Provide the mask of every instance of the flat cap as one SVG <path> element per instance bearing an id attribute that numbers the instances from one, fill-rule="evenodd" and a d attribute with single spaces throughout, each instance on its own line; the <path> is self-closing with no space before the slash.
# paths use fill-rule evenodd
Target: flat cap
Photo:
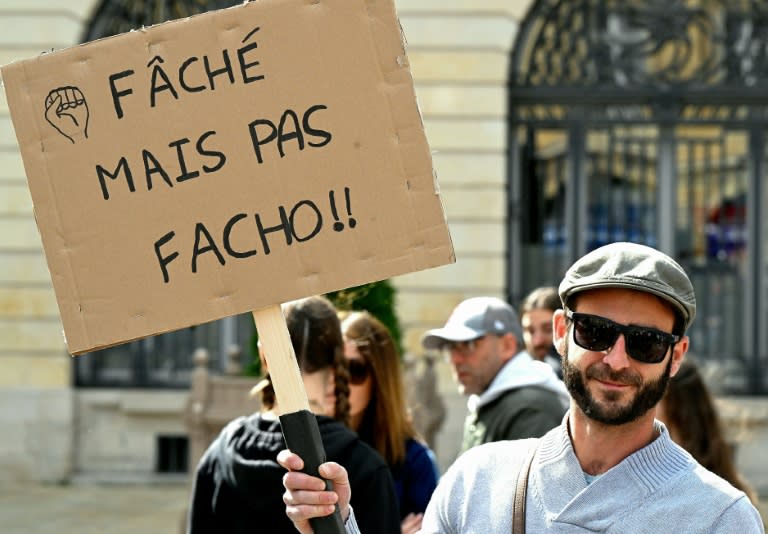
<path id="1" fill-rule="evenodd" d="M 684 321 L 684 331 L 692 324 L 696 313 L 696 301 L 693 286 L 687 274 L 677 262 L 665 254 L 653 248 L 635 243 L 617 242 L 593 250 L 576 261 L 568 270 L 559 286 L 558 292 L 564 306 L 570 296 L 578 292 L 602 288 L 620 288 L 637 290 L 653 294 L 667 302 L 680 313 Z"/>

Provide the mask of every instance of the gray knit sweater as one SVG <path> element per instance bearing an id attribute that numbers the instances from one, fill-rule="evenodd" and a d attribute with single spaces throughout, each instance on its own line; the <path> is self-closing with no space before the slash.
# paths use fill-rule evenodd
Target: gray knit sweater
<path id="1" fill-rule="evenodd" d="M 541 438 L 529 479 L 526 520 L 526 532 L 584 533 L 588 532 L 674 534 L 705 533 L 743 534 L 764 533 L 764 527 L 759 514 L 744 494 L 702 467 L 685 451 L 671 440 L 664 424 L 656 423 L 660 436 L 650 444 L 631 455 L 588 486 L 567 433 L 567 414 L 562 424 Z M 421 534 L 506 534 L 511 532 L 512 505 L 517 473 L 528 450 L 537 440 L 519 440 L 490 443 L 473 448 L 461 456 L 443 476 L 426 511 Z M 353 517 L 348 523 L 348 532 L 356 533 Z"/>

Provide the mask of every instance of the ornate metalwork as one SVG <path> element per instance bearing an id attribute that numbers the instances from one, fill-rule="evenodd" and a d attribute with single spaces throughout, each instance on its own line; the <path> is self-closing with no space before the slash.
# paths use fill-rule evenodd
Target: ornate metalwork
<path id="1" fill-rule="evenodd" d="M 690 334 L 702 357 L 723 368 L 722 387 L 733 391 L 765 394 L 766 342 L 758 333 L 767 316 L 764 300 L 749 289 L 766 285 L 766 238 L 760 215 L 766 163 L 766 125 L 768 121 L 768 0 L 535 0 L 517 35 L 509 72 L 508 102 L 510 131 L 517 133 L 510 151 L 510 204 L 521 208 L 510 214 L 510 257 L 509 282 L 512 295 L 550 280 L 553 273 L 525 267 L 555 264 L 557 272 L 581 253 L 607 241 L 635 241 L 674 250 L 690 273 L 704 310 Z M 678 127 L 702 124 L 703 128 Z"/>
<path id="2" fill-rule="evenodd" d="M 659 124 L 659 108 L 644 104 L 606 104 L 604 106 L 593 105 L 574 107 L 552 104 L 520 104 L 515 106 L 513 110 L 514 121 L 552 127 L 561 127 L 567 121 L 576 120 L 591 124 Z M 688 104 L 670 109 L 665 119 L 672 122 L 690 124 L 717 124 L 741 126 L 751 122 L 768 123 L 768 105 L 698 104 Z"/>
<path id="3" fill-rule="evenodd" d="M 768 3 L 761 0 L 537 0 L 526 19 L 515 44 L 512 66 L 511 86 L 516 88 L 555 87 L 614 89 L 650 89 L 669 91 L 698 89 L 709 90 L 719 87 L 768 88 Z"/>

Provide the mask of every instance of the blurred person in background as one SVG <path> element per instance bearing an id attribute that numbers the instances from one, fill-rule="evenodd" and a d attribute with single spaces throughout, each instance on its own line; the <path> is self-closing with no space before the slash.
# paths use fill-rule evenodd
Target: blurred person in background
<path id="1" fill-rule="evenodd" d="M 420 530 L 422 515 L 438 482 L 438 469 L 432 452 L 416 433 L 407 410 L 400 356 L 394 341 L 387 327 L 367 311 L 354 311 L 342 316 L 342 328 L 345 344 L 344 354 L 348 361 L 350 377 L 350 425 L 366 443 L 370 445 L 383 457 L 390 467 L 399 501 L 402 534 L 414 534 Z"/>
<path id="2" fill-rule="evenodd" d="M 553 316 L 556 310 L 563 308 L 556 288 L 552 286 L 543 286 L 535 289 L 528 294 L 522 302 L 520 309 L 523 338 L 527 352 L 534 358 L 550 365 L 561 380 L 562 372 L 560 358 L 553 344 Z"/>
<path id="3" fill-rule="evenodd" d="M 509 303 L 494 297 L 473 297 L 458 303 L 443 327 L 428 331 L 421 340 L 424 349 L 441 350 L 450 364 L 460 392 L 468 396 L 468 415 L 465 422 L 462 451 L 487 442 L 542 436 L 560 423 L 569 403 L 569 398 L 566 388 L 547 364 L 535 360 L 524 350 L 522 329 L 517 313 Z"/>
<path id="4" fill-rule="evenodd" d="M 739 473 L 735 464 L 733 447 L 728 441 L 713 397 L 693 360 L 689 357 L 681 365 L 677 374 L 671 378 L 665 395 L 657 408 L 656 417 L 666 425 L 672 439 L 686 450 L 703 466 L 726 480 L 732 485 L 746 493 L 753 504 L 757 504 L 757 496 L 754 491 Z"/>
<path id="5" fill-rule="evenodd" d="M 345 466 L 350 476 L 349 484 L 355 491 L 354 505 L 366 510 L 367 517 L 361 520 L 364 533 L 396 534 L 400 532 L 397 498 L 388 466 L 380 456 L 348 428 L 350 409 L 347 365 L 343 353 L 343 340 L 336 308 L 325 298 L 316 296 L 291 302 L 283 306 L 287 326 L 311 410 L 315 414 L 327 459 Z M 260 532 L 281 533 L 296 533 L 284 512 L 282 477 L 286 472 L 276 461 L 278 452 L 286 447 L 278 417 L 281 413 L 268 374 L 254 389 L 261 397 L 263 411 L 231 421 L 213 442 L 200 460 L 195 474 L 188 524 L 188 533 L 232 534 Z M 260 354 L 263 368 L 268 372 L 264 355 Z"/>

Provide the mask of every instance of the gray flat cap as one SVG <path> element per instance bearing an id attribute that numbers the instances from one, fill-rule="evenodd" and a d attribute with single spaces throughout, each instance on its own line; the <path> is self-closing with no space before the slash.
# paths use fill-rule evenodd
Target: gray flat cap
<path id="1" fill-rule="evenodd" d="M 685 331 L 692 324 L 696 313 L 696 301 L 693 286 L 688 276 L 680 265 L 667 255 L 653 248 L 633 243 L 617 242 L 595 249 L 576 261 L 565 274 L 558 291 L 564 306 L 570 296 L 578 292 L 601 288 L 623 288 L 647 292 L 658 296 L 670 304 L 683 316 Z"/>

